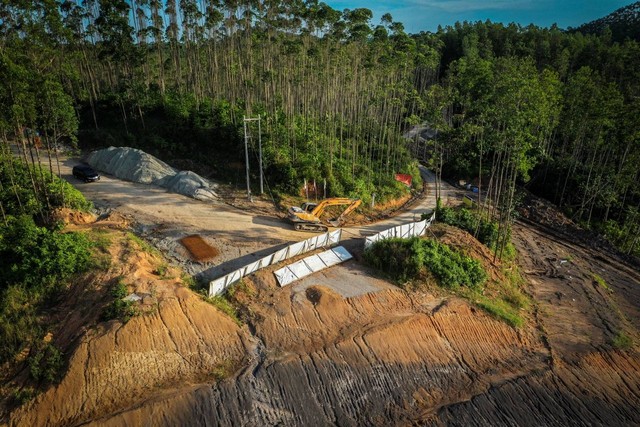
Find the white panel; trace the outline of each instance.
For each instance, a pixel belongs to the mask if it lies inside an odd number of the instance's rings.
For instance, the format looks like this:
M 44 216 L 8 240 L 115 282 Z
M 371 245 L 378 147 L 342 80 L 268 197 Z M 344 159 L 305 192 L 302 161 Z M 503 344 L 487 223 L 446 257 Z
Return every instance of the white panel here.
M 318 258 L 320 258 L 325 265 L 329 266 L 334 265 L 341 262 L 341 261 L 337 254 L 330 250 L 318 254 Z
M 242 270 L 242 269 L 229 273 L 227 276 L 227 281 L 226 285 L 228 286 L 230 284 L 243 278 L 244 276 Z
M 352 255 L 343 247 L 342 246 L 338 246 L 338 247 L 332 249 L 331 251 L 339 257 L 341 261 L 345 261 L 351 259 Z
M 312 273 L 313 271 L 309 269 L 309 268 L 304 262 L 300 261 L 298 261 L 288 266 L 289 268 L 295 276 L 299 278 L 302 277 L 306 276 Z
M 287 254 L 287 258 L 290 258 L 298 255 L 302 253 L 303 253 L 302 250 L 304 246 L 304 242 L 299 242 L 290 246 Z
M 264 268 L 271 265 L 273 260 L 273 254 L 270 255 L 259 260 L 260 267 L 258 268 Z
M 319 271 L 327 267 L 327 264 L 317 255 L 313 255 L 302 260 L 304 263 L 312 272 Z
M 278 251 L 273 254 L 272 264 L 275 264 L 284 260 L 287 258 L 288 248 L 285 248 Z
M 337 230 L 333 231 L 328 234 L 328 241 L 326 245 L 325 243 L 325 246 L 329 246 L 331 244 L 339 243 L 341 239 L 342 232 L 342 228 Z
M 352 255 L 343 247 L 338 247 L 315 255 L 311 256 L 278 270 L 274 273 L 281 287 L 287 285 L 296 280 L 309 275 L 315 272 L 320 271 L 332 265 L 334 265 L 352 258 Z
M 260 259 L 252 263 L 211 282 L 210 281 L 209 294 L 211 296 L 222 293 L 229 285 L 258 270 L 277 263 L 289 258 L 321 247 L 325 247 L 340 241 L 342 233 L 342 228 L 334 231 L 315 236 L 300 242 L 295 243 L 286 248 L 277 251 L 273 254 Z M 296 274 L 309 275 L 311 271 L 307 266 L 297 266 L 293 268 L 299 270 L 288 270 L 288 273 L 282 272 L 282 269 L 278 271 L 286 275 L 282 280 L 295 280 Z M 278 279 L 279 283 L 283 286 L 283 282 Z M 325 264 L 320 259 L 316 261 Z
M 258 270 L 259 268 L 259 261 L 256 261 L 250 264 L 245 267 L 244 276 L 248 275 Z
M 281 287 L 287 285 L 296 280 L 297 280 L 297 278 L 291 271 L 288 267 L 288 266 L 274 272 L 274 273 Z
M 219 294 L 225 289 L 226 277 L 227 276 L 220 278 L 211 282 L 210 283 L 209 292 L 209 296 L 214 296 Z

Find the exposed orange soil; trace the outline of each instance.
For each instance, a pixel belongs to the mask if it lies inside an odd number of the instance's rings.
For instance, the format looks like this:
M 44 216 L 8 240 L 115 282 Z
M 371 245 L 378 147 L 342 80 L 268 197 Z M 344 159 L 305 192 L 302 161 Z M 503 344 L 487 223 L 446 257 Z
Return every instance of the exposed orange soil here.
M 636 347 L 616 349 L 612 342 L 621 331 L 638 341 L 640 325 L 640 274 L 616 260 L 576 244 L 557 240 L 540 230 L 517 226 L 513 234 L 528 291 L 535 300 L 533 319 L 524 327 L 516 330 L 456 297 L 419 291 L 406 292 L 396 287 L 347 299 L 323 285 L 278 288 L 271 267 L 246 278 L 231 297 L 241 306 L 242 327 L 184 287 L 173 269 L 162 278 L 157 273 L 158 259 L 121 244 L 112 246 L 110 280 L 122 275 L 131 290 L 144 297 L 139 304 L 142 313 L 124 325 L 115 320 L 80 330 L 84 320 L 71 313 L 60 325 L 73 325 L 75 335 L 54 334 L 54 341 L 70 342 L 68 370 L 61 382 L 10 415 L 10 425 L 55 425 L 89 423 L 96 425 L 404 425 L 632 425 L 640 423 L 640 363 Z M 466 233 L 445 227 L 432 229 L 434 234 L 491 267 L 491 280 L 501 280 L 500 265 L 493 265 L 493 256 Z M 74 296 L 74 303 L 86 304 L 86 288 Z M 593 272 L 605 279 L 609 291 L 594 281 Z M 106 278 L 87 286 L 99 289 Z M 221 370 L 229 377 L 219 382 Z
M 68 354 L 68 369 L 60 382 L 11 414 L 10 425 L 73 425 L 82 423 L 124 410 L 141 402 L 164 395 L 167 389 L 186 388 L 214 381 L 214 372 L 221 366 L 232 366 L 241 364 L 246 355 L 245 345 L 246 333 L 232 320 L 184 286 L 177 270 L 170 268 L 161 276 L 156 272 L 163 261 L 157 256 L 144 252 L 122 232 L 112 231 L 108 236 L 113 240 L 109 250 L 111 266 L 107 272 L 76 285 L 68 292 L 65 313 L 60 313 L 59 328 L 53 332 L 53 342 Z M 128 290 L 143 299 L 135 303 L 139 313 L 125 324 L 118 320 L 101 322 L 100 315 L 109 298 L 105 297 L 106 289 L 117 280 L 125 282 Z

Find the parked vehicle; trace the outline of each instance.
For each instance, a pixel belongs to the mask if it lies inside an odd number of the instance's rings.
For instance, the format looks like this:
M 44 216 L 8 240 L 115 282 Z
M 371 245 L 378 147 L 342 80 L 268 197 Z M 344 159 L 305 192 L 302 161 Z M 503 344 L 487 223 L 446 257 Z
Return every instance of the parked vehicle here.
M 88 165 L 83 164 L 74 166 L 72 172 L 74 177 L 75 177 L 86 182 L 91 182 L 95 181 L 100 180 L 100 176 L 93 168 Z

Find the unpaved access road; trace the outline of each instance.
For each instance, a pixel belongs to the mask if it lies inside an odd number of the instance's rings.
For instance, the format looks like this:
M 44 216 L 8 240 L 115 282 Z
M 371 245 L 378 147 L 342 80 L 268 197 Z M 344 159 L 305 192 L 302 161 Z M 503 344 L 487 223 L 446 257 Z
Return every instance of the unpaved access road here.
M 270 202 L 256 200 L 256 210 L 240 209 L 221 201 L 205 202 L 170 192 L 160 187 L 124 181 L 104 174 L 99 182 L 85 183 L 72 176 L 72 167 L 81 161 L 76 158 L 61 158 L 61 175 L 83 193 L 87 199 L 93 202 L 98 211 L 115 210 L 134 219 L 136 224 L 136 231 L 150 241 L 170 259 L 190 274 L 198 277 L 203 281 L 210 281 L 290 244 L 311 237 L 311 233 L 295 231 L 284 218 L 265 213 L 264 206 Z M 426 183 L 424 193 L 415 200 L 408 209 L 389 219 L 359 227 L 343 228 L 343 243 L 349 250 L 362 250 L 362 238 L 391 227 L 420 219 L 421 215 L 435 208 L 434 174 L 422 167 L 423 177 Z M 210 262 L 193 262 L 184 247 L 179 243 L 179 239 L 192 234 L 199 234 L 210 244 L 220 251 L 220 255 Z M 443 190 L 449 199 L 461 198 L 457 189 L 443 183 Z M 355 286 L 350 289 L 342 289 L 346 297 L 366 291 Z

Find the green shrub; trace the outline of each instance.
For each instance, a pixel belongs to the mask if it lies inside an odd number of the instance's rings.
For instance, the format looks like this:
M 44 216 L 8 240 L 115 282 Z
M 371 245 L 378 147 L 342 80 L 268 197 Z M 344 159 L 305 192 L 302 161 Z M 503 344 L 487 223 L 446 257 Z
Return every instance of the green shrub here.
M 460 228 L 475 236 L 482 243 L 486 246 L 495 251 L 498 241 L 498 223 L 490 221 L 482 217 L 478 213 L 465 208 L 460 208 L 456 209 L 449 207 L 444 207 L 438 204 L 436 211 L 436 219 L 441 222 Z M 509 251 L 514 253 L 510 247 Z
M 23 214 L 30 215 L 36 215 L 47 210 L 49 206 L 54 208 L 63 206 L 73 209 L 87 211 L 92 207 L 91 202 L 87 201 L 81 193 L 66 181 L 52 175 L 46 167 L 36 168 L 26 165 L 21 160 L 6 156 L 0 155 L 0 182 L 4 185 L 0 186 L 0 201 L 3 205 L 6 214 L 15 215 Z M 38 177 L 38 181 L 44 180 L 46 191 L 34 192 L 30 173 Z M 47 196 L 49 203 L 45 202 Z
M 13 404 L 19 406 L 31 400 L 37 396 L 38 392 L 37 390 L 31 387 L 23 387 L 23 388 L 15 390 L 12 395 Z
M 382 271 L 401 283 L 416 278 L 425 268 L 433 275 L 441 286 L 451 289 L 456 289 L 462 286 L 472 289 L 480 289 L 487 278 L 486 273 L 478 261 L 462 254 L 434 240 L 424 240 L 416 237 L 409 239 L 387 239 L 375 243 L 365 251 L 364 258 L 369 265 Z
M 64 362 L 62 353 L 57 347 L 50 343 L 41 348 L 35 354 L 30 357 L 28 362 L 30 375 L 34 380 L 44 382 L 48 384 L 57 380 L 60 376 Z
M 121 320 L 123 323 L 127 323 L 132 317 L 138 314 L 138 311 L 135 306 L 133 301 L 125 301 L 124 299 L 128 294 L 127 286 L 126 286 L 121 277 L 111 289 L 109 293 L 113 300 L 105 309 L 102 316 L 103 320 L 108 321 L 108 320 L 117 319 Z
M 86 235 L 79 233 L 63 233 L 37 226 L 31 217 L 24 215 L 9 218 L 8 225 L 0 225 L 0 269 L 3 273 L 0 279 L 0 289 L 4 289 L 13 284 L 20 284 L 37 293 L 47 293 L 58 288 L 74 274 L 84 271 L 88 268 L 91 257 L 90 243 Z

